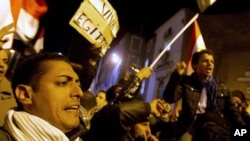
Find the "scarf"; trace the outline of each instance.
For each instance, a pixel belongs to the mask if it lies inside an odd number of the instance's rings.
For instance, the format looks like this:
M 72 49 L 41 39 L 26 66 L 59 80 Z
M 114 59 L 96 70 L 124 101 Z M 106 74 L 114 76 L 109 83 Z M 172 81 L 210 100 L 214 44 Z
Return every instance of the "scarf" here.
M 218 110 L 216 104 L 217 106 L 216 102 L 217 90 L 217 84 L 216 80 L 214 76 L 210 76 L 208 80 L 204 80 L 200 79 L 201 78 L 197 75 L 198 74 L 194 72 L 193 74 L 192 72 L 192 77 L 197 81 L 199 82 L 197 83 L 201 89 L 201 91 L 204 87 L 206 89 L 207 99 L 207 106 L 206 110 L 208 111 L 217 112 Z
M 216 101 L 217 89 L 217 85 L 216 81 L 213 76 L 210 76 L 208 80 L 200 80 L 201 84 L 202 84 L 203 88 L 206 88 L 207 96 L 207 110 L 210 111 L 217 111 L 215 110 L 216 108 Z
M 87 110 L 82 106 L 81 105 L 79 110 L 80 112 L 80 118 L 82 122 L 85 127 L 85 130 L 88 130 L 86 131 L 90 130 L 91 122 L 90 120 L 92 119 L 90 117 Z
M 11 135 L 15 140 L 20 141 L 69 141 L 68 137 L 60 130 L 52 125 L 46 121 L 36 116 L 35 116 L 23 111 L 19 111 L 9 110 L 5 118 L 5 123 L 3 126 Z M 75 141 L 79 141 L 78 137 Z

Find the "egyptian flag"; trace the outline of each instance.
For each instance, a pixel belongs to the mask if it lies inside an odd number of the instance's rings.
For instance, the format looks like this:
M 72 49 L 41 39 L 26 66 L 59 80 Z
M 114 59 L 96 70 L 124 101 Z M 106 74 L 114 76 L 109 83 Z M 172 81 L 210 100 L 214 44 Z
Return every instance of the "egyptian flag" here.
M 201 33 L 200 30 L 199 26 L 197 21 L 194 21 L 192 29 L 191 36 L 190 47 L 188 51 L 188 56 L 187 65 L 188 63 L 187 70 L 187 75 L 190 75 L 193 71 L 191 64 L 192 57 L 193 53 L 194 53 L 201 50 L 206 49 L 206 47 Z
M 14 26 L 13 19 L 12 15 L 11 10 L 10 0 L 0 0 L 0 32 L 0 48 L 11 48 L 13 42 L 14 30 Z
M 25 43 L 36 45 L 39 49 L 43 48 L 43 44 L 41 44 L 41 40 L 43 40 L 43 28 L 40 27 L 40 18 L 46 13 L 48 8 L 47 4 L 45 0 L 1 0 L 0 3 L 0 14 L 1 18 L 0 23 L 0 31 L 5 34 L 1 37 L 0 35 L 1 40 L 4 40 L 3 48 L 11 48 L 13 43 L 13 39 L 21 40 Z
M 188 56 L 187 65 L 188 63 L 187 70 L 187 75 L 191 75 L 193 71 L 191 64 L 192 57 L 193 53 L 194 53 L 201 50 L 206 49 L 204 41 L 200 31 L 200 29 L 198 25 L 198 22 L 195 20 L 192 26 L 191 36 L 190 47 L 188 51 Z M 181 111 L 182 105 L 182 99 L 181 99 L 177 101 L 174 106 L 172 116 L 175 120 L 176 119 L 179 117 L 179 111 Z

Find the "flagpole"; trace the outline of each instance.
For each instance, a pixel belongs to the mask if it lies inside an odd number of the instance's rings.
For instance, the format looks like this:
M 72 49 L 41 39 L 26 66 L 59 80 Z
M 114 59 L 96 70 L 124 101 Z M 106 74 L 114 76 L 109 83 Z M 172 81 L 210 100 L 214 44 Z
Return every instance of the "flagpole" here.
M 198 18 L 199 14 L 197 14 L 199 13 L 195 14 L 195 16 L 184 26 L 178 34 L 176 34 L 176 35 L 169 43 L 164 49 L 164 50 L 161 51 L 161 52 L 153 62 L 151 63 L 150 68 L 153 68 L 154 66 L 158 61 L 164 54 L 167 50 L 169 46 L 171 46 L 175 41 L 188 27 Z

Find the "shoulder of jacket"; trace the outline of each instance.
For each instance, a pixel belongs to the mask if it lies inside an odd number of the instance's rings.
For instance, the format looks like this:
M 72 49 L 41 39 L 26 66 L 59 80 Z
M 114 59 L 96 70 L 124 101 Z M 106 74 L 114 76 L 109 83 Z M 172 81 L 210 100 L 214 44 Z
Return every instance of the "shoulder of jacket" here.
M 8 132 L 3 129 L 3 127 L 0 127 L 0 141 L 14 141 L 14 140 Z
M 219 83 L 224 83 L 225 85 L 225 81 L 222 80 L 216 77 L 214 77 L 214 78 L 216 82 L 216 83 L 221 84 Z
M 226 81 L 224 81 L 217 79 L 216 80 L 217 85 L 218 83 L 218 87 L 217 90 L 218 88 L 217 95 L 217 96 L 222 97 L 226 97 L 230 96 L 230 91 L 225 82 Z
M 227 89 L 226 82 L 222 80 L 215 77 L 215 80 L 218 86 L 219 87 L 225 89 Z

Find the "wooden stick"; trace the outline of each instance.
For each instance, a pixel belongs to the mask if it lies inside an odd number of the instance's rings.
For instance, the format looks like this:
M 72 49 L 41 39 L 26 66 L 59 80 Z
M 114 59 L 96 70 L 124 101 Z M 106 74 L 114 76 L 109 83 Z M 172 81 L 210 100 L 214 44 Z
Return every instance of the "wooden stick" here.
M 176 40 L 189 26 L 198 18 L 199 14 L 197 13 L 186 25 L 182 28 L 180 32 L 178 32 L 178 33 L 169 43 L 164 49 L 164 50 L 161 51 L 161 52 L 157 57 L 152 63 L 150 66 L 150 68 L 153 68 L 154 66 L 164 54 L 167 50 L 169 46 L 171 46 Z

